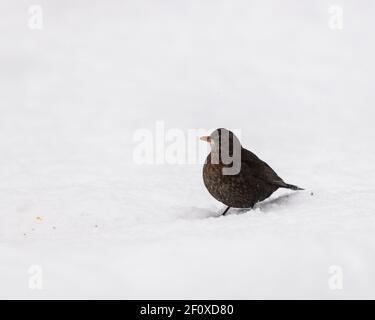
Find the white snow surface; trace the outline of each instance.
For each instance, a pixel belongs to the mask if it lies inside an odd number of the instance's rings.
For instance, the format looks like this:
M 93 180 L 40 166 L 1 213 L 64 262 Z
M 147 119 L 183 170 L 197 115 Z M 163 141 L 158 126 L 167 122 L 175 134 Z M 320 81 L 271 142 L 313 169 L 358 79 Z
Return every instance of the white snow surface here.
M 144 0 L 130 1 L 42 0 L 44 30 L 30 30 L 27 25 L 29 1 L 1 0 L 0 9 L 0 298 L 39 299 L 43 298 L 188 299 L 375 298 L 375 165 L 374 86 L 375 60 L 374 27 L 375 4 L 373 0 L 334 1 L 344 9 L 344 29 L 335 31 L 329 28 L 331 1 L 263 0 L 200 1 Z M 156 121 L 164 121 L 166 129 L 210 129 L 220 127 L 241 129 L 242 144 L 270 164 L 285 181 L 307 188 L 303 192 L 277 191 L 272 197 L 246 212 L 234 210 L 226 217 L 217 216 L 224 206 L 211 197 L 203 185 L 201 174 L 204 154 L 196 164 L 139 165 L 133 162 L 134 132 L 142 127 L 154 131 Z M 29 289 L 29 267 L 39 265 L 43 272 L 43 290 Z M 339 266 L 343 272 L 343 289 L 330 290 L 330 266 Z

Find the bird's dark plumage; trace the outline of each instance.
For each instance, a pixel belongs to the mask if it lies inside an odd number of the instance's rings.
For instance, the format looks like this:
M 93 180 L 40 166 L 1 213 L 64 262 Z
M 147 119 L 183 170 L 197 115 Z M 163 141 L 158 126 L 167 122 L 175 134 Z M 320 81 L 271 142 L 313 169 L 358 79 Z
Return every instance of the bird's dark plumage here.
M 275 172 L 269 165 L 260 159 L 254 154 L 241 146 L 237 137 L 231 132 L 225 129 L 217 129 L 208 137 L 201 138 L 211 143 L 211 152 L 208 156 L 203 169 L 203 179 L 206 187 L 213 197 L 229 207 L 240 208 L 251 208 L 258 202 L 266 199 L 279 188 L 285 188 L 295 190 L 304 190 L 296 186 L 285 183 Z M 234 174 L 224 174 L 222 169 L 230 167 L 234 165 L 224 161 L 222 150 L 224 145 L 226 145 L 230 155 L 234 157 L 235 149 L 240 155 L 240 169 L 238 173 Z M 223 135 L 227 135 L 229 143 L 224 144 Z M 234 146 L 238 143 L 238 149 Z

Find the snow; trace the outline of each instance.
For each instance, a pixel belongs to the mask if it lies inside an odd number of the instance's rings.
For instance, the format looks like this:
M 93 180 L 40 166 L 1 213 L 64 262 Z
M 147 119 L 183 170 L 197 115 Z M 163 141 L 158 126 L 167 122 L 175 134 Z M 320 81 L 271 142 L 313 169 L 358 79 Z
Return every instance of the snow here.
M 169 0 L 111 1 L 40 1 L 43 10 L 44 26 L 42 30 L 30 30 L 27 25 L 29 1 L 2 0 L 0 5 L 1 67 L 0 79 L 0 298 L 100 298 L 185 299 L 375 298 L 375 169 L 375 146 L 373 74 L 375 70 L 373 37 L 375 8 L 373 1 L 335 1 L 344 11 L 344 29 L 335 31 L 329 28 L 331 1 L 320 0 L 309 3 L 295 0 L 182 2 Z M 204 187 L 201 175 L 204 153 L 195 164 L 137 164 L 133 162 L 134 133 L 141 128 L 154 133 L 157 121 L 162 121 L 167 129 L 202 129 L 209 133 L 212 128 L 240 129 L 243 145 L 268 162 L 285 181 L 307 188 L 304 192 L 277 191 L 273 196 L 250 211 L 233 210 L 226 218 L 218 216 L 224 206 L 211 197 Z M 329 287 L 331 266 L 338 266 L 343 272 L 343 289 L 333 290 Z M 31 265 L 42 269 L 42 290 L 32 290 L 29 286 Z

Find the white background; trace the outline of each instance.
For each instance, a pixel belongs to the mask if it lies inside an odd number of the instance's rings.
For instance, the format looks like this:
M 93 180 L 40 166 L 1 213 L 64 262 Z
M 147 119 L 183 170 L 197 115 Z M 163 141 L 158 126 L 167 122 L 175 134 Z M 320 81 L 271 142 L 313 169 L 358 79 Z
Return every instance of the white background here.
M 199 298 L 212 299 L 289 298 L 375 298 L 375 173 L 374 82 L 375 62 L 374 28 L 375 4 L 373 0 L 349 1 L 246 0 L 208 1 L 139 0 L 135 1 L 44 1 L 2 0 L 0 4 L 0 298 Z M 134 132 L 142 127 L 153 131 L 157 120 L 164 121 L 166 129 L 177 128 L 181 130 L 222 127 L 240 129 L 243 145 L 269 163 L 285 181 L 307 188 L 304 192 L 279 191 L 252 211 L 217 217 L 223 206 L 210 196 L 203 184 L 201 173 L 204 156 L 195 165 L 138 165 L 133 162 Z M 28 9 L 31 4 L 42 5 L 44 29 L 30 30 Z M 344 11 L 344 29 L 335 31 L 329 27 L 331 5 L 341 5 Z M 43 269 L 43 290 L 29 290 L 29 267 L 37 264 Z M 330 265 L 339 265 L 343 271 L 343 290 L 329 290 Z

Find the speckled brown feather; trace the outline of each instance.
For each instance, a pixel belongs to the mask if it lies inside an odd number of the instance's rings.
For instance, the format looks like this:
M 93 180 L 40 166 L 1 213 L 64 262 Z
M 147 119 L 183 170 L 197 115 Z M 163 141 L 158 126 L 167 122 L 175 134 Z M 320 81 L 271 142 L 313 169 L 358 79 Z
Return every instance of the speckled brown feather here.
M 241 153 L 241 169 L 239 173 L 235 175 L 223 175 L 222 169 L 226 166 L 222 163 L 216 164 L 211 164 L 211 152 L 208 156 L 203 169 L 203 179 L 206 187 L 213 197 L 219 201 L 230 207 L 239 208 L 252 208 L 258 202 L 267 198 L 280 187 L 283 187 L 284 182 L 274 171 L 271 167 L 248 150 L 242 148 Z

